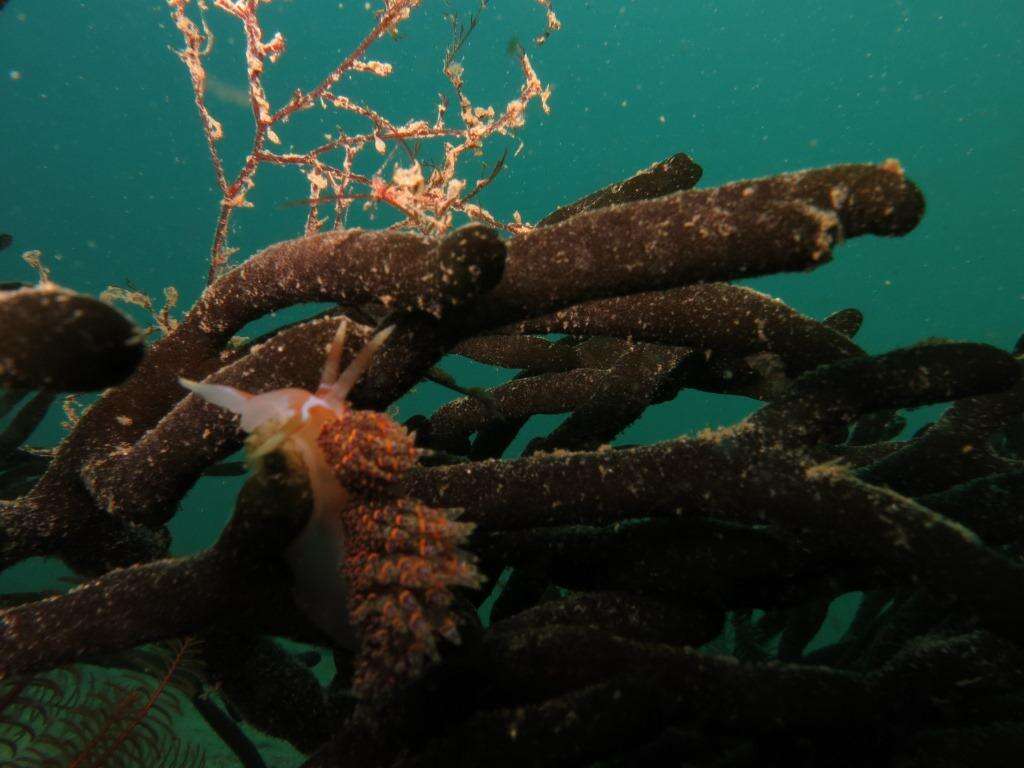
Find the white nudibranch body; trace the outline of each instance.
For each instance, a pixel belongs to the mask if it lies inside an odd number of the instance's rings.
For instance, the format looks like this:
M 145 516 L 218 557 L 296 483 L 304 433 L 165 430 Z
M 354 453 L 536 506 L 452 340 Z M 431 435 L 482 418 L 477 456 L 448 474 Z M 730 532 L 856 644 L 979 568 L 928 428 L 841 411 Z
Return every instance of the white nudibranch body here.
M 300 457 L 308 475 L 314 502 L 313 512 L 307 525 L 284 552 L 294 575 L 294 595 L 297 603 L 313 621 L 342 645 L 355 649 L 358 643 L 345 611 L 338 608 L 346 604 L 347 586 L 341 568 L 345 552 L 342 526 L 338 512 L 348 501 L 349 494 L 332 472 L 318 443 L 318 437 L 326 424 L 346 418 L 352 411 L 347 402 L 348 393 L 369 366 L 373 356 L 394 329 L 389 327 L 375 334 L 344 371 L 338 372 L 348 328 L 348 320 L 343 320 L 329 347 L 319 386 L 315 392 L 294 388 L 285 388 L 254 395 L 226 385 L 179 379 L 180 383 L 199 397 L 240 417 L 239 427 L 249 435 L 245 443 L 247 461 L 251 465 L 282 446 Z

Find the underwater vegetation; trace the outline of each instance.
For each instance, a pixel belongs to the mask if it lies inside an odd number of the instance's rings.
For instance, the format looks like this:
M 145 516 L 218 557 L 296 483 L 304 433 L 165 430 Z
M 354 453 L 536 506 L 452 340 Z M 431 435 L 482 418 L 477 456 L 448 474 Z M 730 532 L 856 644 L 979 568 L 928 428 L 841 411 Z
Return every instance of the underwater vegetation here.
M 204 765 L 202 752 L 182 741 L 174 732 L 174 719 L 181 712 L 184 700 L 202 695 L 203 687 L 195 656 L 195 640 L 190 638 L 131 650 L 111 657 L 93 659 L 92 664 L 117 667 L 117 676 L 101 676 L 81 667 L 70 667 L 24 676 L 0 684 L 0 747 L 4 748 L 5 767 L 18 768 L 24 766 L 87 767 L 148 765 L 163 768 L 181 768 Z
M 940 338 L 870 356 L 855 341 L 864 317 L 854 307 L 817 320 L 735 280 L 826 268 L 848 238 L 906 236 L 925 215 L 924 195 L 896 160 L 838 165 L 701 188 L 699 163 L 680 153 L 553 212 L 535 226 L 501 222 L 472 201 L 501 168 L 472 184 L 456 176 L 459 157 L 520 124 L 528 104 L 547 95 L 520 45 L 523 88 L 504 110 L 475 107 L 464 94 L 458 49 L 478 20 L 458 24 L 443 67 L 459 101 L 457 128 L 443 118 L 400 126 L 332 91 L 347 72 L 387 76 L 388 65 L 361 59 L 372 42 L 396 31 L 418 2 L 388 0 L 363 44 L 317 87 L 271 109 L 259 77 L 285 50 L 280 34 L 264 42 L 255 0 L 211 2 L 243 24 L 254 127 L 253 150 L 231 181 L 216 150 L 222 128 L 205 106 L 205 18 L 191 19 L 187 0 L 170 1 L 221 194 L 207 288 L 181 318 L 155 312 L 159 332 L 144 333 L 108 304 L 41 281 L 0 290 L 0 517 L 0 571 L 33 557 L 60 558 L 84 580 L 65 593 L 0 595 L 0 759 L 14 765 L 200 765 L 203 757 L 173 730 L 175 712 L 193 706 L 248 768 L 265 765 L 239 723 L 294 744 L 311 768 L 390 766 L 913 766 L 1011 764 L 1024 744 L 1024 524 L 1024 340 L 1013 350 Z M 306 232 L 229 268 L 228 224 L 262 164 L 295 165 L 311 184 Z M 688 389 L 750 397 L 762 405 L 739 424 L 649 445 L 612 447 L 610 442 L 649 409 Z M 244 472 L 226 459 L 244 445 L 250 473 L 219 540 L 197 555 L 170 557 L 167 524 L 200 476 Z M 372 127 L 303 152 L 269 150 L 286 119 L 323 102 L 364 118 Z M 55 448 L 24 444 L 60 392 L 103 391 Z M 422 380 L 443 381 L 464 396 L 399 425 L 385 411 Z M 449 353 L 517 372 L 500 387 L 467 391 L 434 367 Z M 237 337 L 247 323 L 311 300 L 334 308 L 255 339 Z M 836 598 L 862 592 L 855 618 L 840 638 L 808 651 Z M 274 638 L 297 640 L 332 654 L 337 674 L 327 685 Z M 345 226 L 353 201 L 393 208 L 401 221 L 374 232 Z M 502 458 L 531 416 L 569 414 L 516 458 Z M 408 151 L 389 178 L 353 171 L 357 151 Z M 949 403 L 936 422 L 905 438 L 903 409 Z M 424 175 L 415 142 L 441 139 L 444 159 Z M 538 44 L 559 28 L 549 2 L 541 1 L 547 22 Z M 476 613 L 492 587 L 496 596 L 486 624 Z M 453 229 L 456 212 L 473 222 Z

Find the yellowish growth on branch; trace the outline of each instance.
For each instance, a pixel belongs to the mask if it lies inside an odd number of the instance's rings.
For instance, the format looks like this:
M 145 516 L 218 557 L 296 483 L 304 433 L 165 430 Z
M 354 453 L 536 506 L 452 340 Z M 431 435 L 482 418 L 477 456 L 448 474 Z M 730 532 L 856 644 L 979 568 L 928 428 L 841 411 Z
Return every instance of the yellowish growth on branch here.
M 561 27 L 561 22 L 557 17 L 552 7 L 551 0 L 537 0 L 538 3 L 545 8 L 547 24 L 545 31 L 534 40 L 539 45 L 543 45 L 553 32 L 558 31 Z
M 61 422 L 61 428 L 69 432 L 76 427 L 81 417 L 81 413 L 76 395 L 71 394 L 65 396 L 62 401 L 62 410 L 66 419 Z
M 23 253 L 21 257 L 25 263 L 37 271 L 40 285 L 46 285 L 51 283 L 50 276 L 50 269 L 45 266 L 42 260 L 42 252 L 38 250 L 31 250 Z
M 273 0 L 166 0 L 185 46 L 176 52 L 188 70 L 221 195 L 220 208 L 212 244 L 208 282 L 212 282 L 226 266 L 231 250 L 226 246 L 230 219 L 234 209 L 253 205 L 246 199 L 261 164 L 296 166 L 309 182 L 309 212 L 304 230 L 308 235 L 324 227 L 332 217 L 321 217 L 319 207 L 327 201 L 333 208 L 333 228 L 342 228 L 351 202 L 360 200 L 370 207 L 382 202 L 403 215 L 395 227 L 412 229 L 431 236 L 440 236 L 452 226 L 454 213 L 515 232 L 528 228 L 516 214 L 513 221 L 504 224 L 473 200 L 497 175 L 504 163 L 504 156 L 489 176 L 471 185 L 458 176 L 458 162 L 466 152 L 481 153 L 486 140 L 496 135 L 509 135 L 524 124 L 527 107 L 536 98 L 547 112 L 550 89 L 542 84 L 524 50 L 518 53 L 524 80 L 518 96 L 500 110 L 474 105 L 464 92 L 463 65 L 454 59 L 480 14 L 475 14 L 468 29 L 453 23 L 456 39 L 445 55 L 443 72 L 455 91 L 461 125 L 446 123 L 447 102 L 442 95 L 433 123 L 418 119 L 397 125 L 370 106 L 333 91 L 347 73 L 364 73 L 383 78 L 392 75 L 391 64 L 365 58 L 366 51 L 385 35 L 397 36 L 398 28 L 420 4 L 420 0 L 385 0 L 369 33 L 316 86 L 308 90 L 295 89 L 286 104 L 274 110 L 261 80 L 268 64 L 273 64 L 286 52 L 285 38 L 278 32 L 266 41 L 258 17 L 260 6 Z M 217 148 L 224 129 L 207 108 L 205 99 L 207 80 L 204 62 L 215 39 L 204 19 L 209 5 L 236 18 L 244 31 L 248 97 L 254 120 L 253 144 L 239 172 L 229 181 Z M 318 106 L 350 113 L 368 121 L 371 127 L 362 133 L 327 135 L 323 144 L 304 151 L 278 152 L 267 147 L 282 144 L 278 133 L 294 114 Z M 425 175 L 411 145 L 423 140 L 444 140 L 444 161 Z M 353 172 L 354 159 L 368 145 L 387 159 L 371 177 Z M 539 46 L 561 25 L 548 0 L 536 0 L 546 12 L 546 29 L 535 41 Z M 405 166 L 391 160 L 398 148 L 409 158 Z M 193 3 L 199 14 L 198 24 L 186 14 Z
M 142 332 L 147 335 L 157 330 L 164 335 L 170 334 L 177 326 L 179 321 L 170 315 L 179 300 L 179 293 L 175 287 L 169 286 L 164 289 L 164 305 L 157 311 L 153 298 L 144 292 L 131 288 L 125 288 L 111 285 L 99 295 L 100 300 L 109 303 L 117 301 L 139 307 L 147 312 L 153 320 L 154 324 Z

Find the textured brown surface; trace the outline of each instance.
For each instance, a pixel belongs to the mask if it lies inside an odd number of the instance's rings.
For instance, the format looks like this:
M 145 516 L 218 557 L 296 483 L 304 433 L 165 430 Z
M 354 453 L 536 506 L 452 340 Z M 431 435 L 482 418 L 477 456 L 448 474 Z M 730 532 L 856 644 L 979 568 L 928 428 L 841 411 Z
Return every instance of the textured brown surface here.
M 0 291 L 0 385 L 11 388 L 30 389 L 46 388 L 50 390 L 75 392 L 97 390 L 118 384 L 130 375 L 142 358 L 145 348 L 139 331 L 125 316 L 109 305 L 51 284 Z
M 818 266 L 847 236 L 903 234 L 921 218 L 924 201 L 896 164 L 840 166 L 683 192 L 686 158 L 678 157 L 585 199 L 561 222 L 503 241 L 479 228 L 429 247 L 415 237 L 351 233 L 278 244 L 223 280 L 133 376 L 86 414 L 29 498 L 0 508 L 0 564 L 49 553 L 98 578 L 63 596 L 15 595 L 0 613 L 0 674 L 34 669 L 194 631 L 210 641 L 210 676 L 245 719 L 313 754 L 308 766 L 646 765 L 751 766 L 768 753 L 781 765 L 923 765 L 957 734 L 991 740 L 984 755 L 1002 757 L 1020 730 L 1024 668 L 1019 598 L 1024 587 L 1019 516 L 1024 439 L 1019 358 L 983 344 L 934 341 L 869 357 L 852 340 L 864 317 L 848 308 L 819 322 L 761 294 L 721 281 Z M 395 324 L 395 330 L 352 396 L 353 407 L 381 410 L 419 381 L 448 349 L 520 372 L 512 382 L 462 399 L 415 423 L 425 450 L 418 467 L 402 429 L 377 412 L 332 431 L 329 454 L 357 502 L 344 507 L 346 579 L 336 618 L 357 623 L 363 644 L 357 658 L 335 645 L 338 674 L 328 689 L 262 634 L 334 644 L 299 611 L 284 554 L 309 517 L 303 471 L 273 454 L 242 493 L 227 529 L 212 549 L 190 558 L 158 559 L 167 541 L 160 527 L 197 476 L 238 444 L 233 419 L 182 394 L 173 379 L 182 372 L 254 390 L 314 385 L 336 317 L 320 317 L 243 348 L 225 344 L 240 322 L 309 297 L 359 304 L 341 309 L 369 323 Z M 608 444 L 621 430 L 682 387 L 761 400 L 741 424 L 637 448 Z M 495 462 L 533 413 L 569 411 L 562 425 L 527 448 L 547 453 Z M 865 592 L 855 619 L 829 646 L 815 647 L 835 598 Z M 902 410 L 951 400 L 954 405 L 930 428 L 904 437 Z M 494 583 L 505 583 L 487 627 L 473 617 L 482 600 L 476 568 Z M 3 402 L 31 421 L 33 400 L 13 394 Z M 569 332 L 556 342 L 522 333 Z

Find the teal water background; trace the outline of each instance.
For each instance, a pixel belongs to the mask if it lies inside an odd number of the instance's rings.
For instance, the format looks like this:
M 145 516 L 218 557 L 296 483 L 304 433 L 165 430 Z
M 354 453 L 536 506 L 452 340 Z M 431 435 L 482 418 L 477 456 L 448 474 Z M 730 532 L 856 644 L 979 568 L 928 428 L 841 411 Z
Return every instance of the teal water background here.
M 681 150 L 689 153 L 706 169 L 702 186 L 813 166 L 898 158 L 925 193 L 929 207 L 923 223 L 905 239 L 858 238 L 836 250 L 836 261 L 813 273 L 775 276 L 750 282 L 817 318 L 852 305 L 867 316 L 858 341 L 875 353 L 929 337 L 979 340 L 1009 348 L 1024 328 L 1024 263 L 1020 241 L 1024 162 L 1024 14 L 1019 0 L 813 1 L 562 0 L 554 5 L 565 27 L 539 49 L 529 41 L 543 29 L 543 11 L 533 0 L 491 0 L 464 52 L 467 92 L 477 104 L 501 107 L 517 92 L 521 75 L 508 50 L 511 40 L 523 41 L 542 79 L 553 87 L 550 116 L 533 105 L 517 138 L 494 142 L 485 160 L 524 145 L 480 202 L 504 220 L 516 210 L 533 222 L 552 209 Z M 187 308 L 202 288 L 218 197 L 186 70 L 171 50 L 182 44 L 164 2 L 11 0 L 0 13 L 0 230 L 14 235 L 15 246 L 0 254 L 0 280 L 34 278 L 17 254 L 39 248 L 58 283 L 92 294 L 127 281 L 155 296 L 174 284 Z M 451 93 L 441 73 L 441 57 L 451 35 L 444 13 L 473 10 L 477 3 L 424 0 L 398 40 L 384 39 L 368 55 L 396 65 L 388 80 L 357 74 L 337 90 L 367 102 L 396 122 L 433 117 L 438 91 Z M 355 43 L 374 21 L 364 2 L 278 1 L 260 10 L 266 33 L 283 32 L 290 49 L 265 77 L 271 103 L 280 105 L 294 86 L 312 87 Z M 305 211 L 278 204 L 307 196 L 307 186 L 296 170 L 261 170 L 250 209 L 238 212 L 230 241 L 243 255 L 301 232 Z M 229 98 L 211 95 L 209 105 L 225 126 L 223 153 L 230 175 L 247 152 L 252 116 L 229 95 L 245 85 L 240 33 L 232 20 L 210 11 L 217 42 L 208 66 Z M 685 393 L 675 403 L 655 407 L 620 440 L 649 442 L 740 419 L 754 405 L 750 401 Z M 176 552 L 208 545 L 228 515 L 237 480 L 202 480 L 173 523 Z M 340 124 L 355 131 L 359 126 L 318 110 L 299 115 L 280 136 L 301 148 Z M 510 373 L 450 360 L 445 365 L 467 384 L 494 385 Z M 401 403 L 401 418 L 435 407 L 450 394 L 424 384 Z M 56 412 L 32 441 L 52 445 L 62 434 Z M 29 568 L 8 573 L 0 584 L 26 587 L 40 573 Z M 537 419 L 531 428 L 548 428 L 555 419 Z

